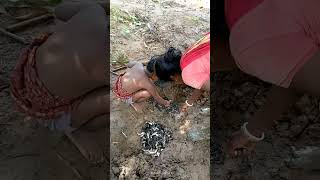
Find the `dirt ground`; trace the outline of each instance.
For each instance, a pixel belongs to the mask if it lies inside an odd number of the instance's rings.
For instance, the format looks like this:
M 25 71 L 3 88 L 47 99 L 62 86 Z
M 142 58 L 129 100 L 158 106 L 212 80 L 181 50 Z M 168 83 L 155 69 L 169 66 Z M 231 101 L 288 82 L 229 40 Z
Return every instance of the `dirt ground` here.
M 213 78 L 215 86 L 212 96 L 214 102 L 215 110 L 213 114 L 213 123 L 210 125 L 214 128 L 211 138 L 212 142 L 211 149 L 211 159 L 212 163 L 211 170 L 213 179 L 225 180 L 246 179 L 258 180 L 262 179 L 283 180 L 302 179 L 307 180 L 319 179 L 319 173 L 315 174 L 311 167 L 320 165 L 319 152 L 320 142 L 319 99 L 306 95 L 302 96 L 298 102 L 286 113 L 266 135 L 265 140 L 256 145 L 256 151 L 247 157 L 232 159 L 225 153 L 227 144 L 233 132 L 239 129 L 242 123 L 246 121 L 257 109 L 263 105 L 266 93 L 271 86 L 240 72 L 224 73 L 216 73 Z M 315 157 L 312 159 L 313 165 L 307 163 L 303 160 L 308 156 Z
M 171 113 L 162 109 L 158 109 L 152 101 L 148 102 L 147 107 L 142 114 L 136 113 L 132 108 L 120 101 L 112 94 L 111 99 L 111 153 L 112 179 L 195 179 L 204 180 L 209 179 L 210 147 L 209 140 L 210 112 L 206 111 L 210 106 L 208 95 L 204 97 L 196 106 L 192 108 L 185 121 L 181 122 L 175 118 L 176 113 Z M 191 4 L 190 1 L 147 1 L 111 0 L 111 48 L 112 64 L 115 68 L 128 60 L 148 61 L 151 56 L 164 53 L 167 48 L 171 46 L 178 48 L 182 51 L 194 43 L 207 32 L 209 31 L 209 5 L 202 2 L 197 2 L 197 4 Z M 173 133 L 173 139 L 164 150 L 159 157 L 155 158 L 145 154 L 144 155 L 138 134 L 146 121 L 156 121 L 168 127 Z M 163 88 L 159 88 L 162 96 L 172 99 L 174 92 L 179 91 L 183 94 L 178 98 L 177 103 L 182 103 L 190 93 L 190 88 L 174 86 L 170 83 Z M 204 130 L 207 128 L 202 139 L 192 139 L 192 132 Z M 112 74 L 111 83 L 113 84 L 115 80 L 116 76 Z

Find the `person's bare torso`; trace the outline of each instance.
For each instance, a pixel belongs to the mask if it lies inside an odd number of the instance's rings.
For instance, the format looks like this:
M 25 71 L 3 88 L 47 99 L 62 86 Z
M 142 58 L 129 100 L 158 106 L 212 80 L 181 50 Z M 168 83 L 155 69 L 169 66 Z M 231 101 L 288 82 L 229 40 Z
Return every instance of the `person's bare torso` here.
M 150 81 L 145 72 L 145 70 L 142 63 L 138 63 L 133 66 L 133 67 L 128 69 L 126 73 L 123 75 L 122 80 L 122 85 L 123 89 L 127 91 L 129 93 L 134 93 L 142 89 L 143 89 L 143 84 L 148 83 L 150 83 L 147 81 Z
M 95 88 L 100 87 L 102 84 L 107 85 L 107 68 L 108 62 L 106 41 L 107 23 L 104 16 L 101 20 L 93 21 L 92 24 L 88 24 L 79 28 L 74 28 L 71 26 L 62 27 L 52 34 L 44 44 L 40 46 L 36 54 L 36 64 L 39 76 L 40 79 L 49 90 L 51 92 L 56 95 L 69 98 L 80 96 Z M 93 25 L 96 28 L 92 28 Z

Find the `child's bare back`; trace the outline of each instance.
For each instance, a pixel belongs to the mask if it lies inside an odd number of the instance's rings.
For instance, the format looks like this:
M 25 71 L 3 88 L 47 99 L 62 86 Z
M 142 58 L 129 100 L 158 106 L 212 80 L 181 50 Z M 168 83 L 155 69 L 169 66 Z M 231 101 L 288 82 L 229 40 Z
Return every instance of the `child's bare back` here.
M 123 89 L 127 91 L 129 93 L 134 93 L 142 89 L 147 89 L 143 86 L 146 84 L 149 84 L 151 81 L 148 77 L 145 71 L 144 67 L 142 63 L 136 62 L 130 69 L 130 66 L 124 75 L 123 74 L 122 81 L 122 85 Z

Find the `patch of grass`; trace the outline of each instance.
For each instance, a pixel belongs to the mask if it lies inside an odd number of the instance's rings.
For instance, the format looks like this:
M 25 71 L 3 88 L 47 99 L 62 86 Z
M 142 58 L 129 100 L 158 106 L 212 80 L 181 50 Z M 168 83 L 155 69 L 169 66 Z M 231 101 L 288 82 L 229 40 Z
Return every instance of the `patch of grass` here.
M 111 51 L 111 64 L 114 65 L 126 65 L 128 62 L 128 58 L 126 54 L 122 51 Z
M 111 21 L 124 24 L 131 26 L 140 26 L 144 23 L 144 19 L 139 14 L 135 13 L 131 13 L 121 10 L 117 7 L 111 7 Z
M 197 25 L 201 23 L 201 19 L 199 17 L 193 16 L 186 16 L 185 18 L 192 23 L 196 25 Z

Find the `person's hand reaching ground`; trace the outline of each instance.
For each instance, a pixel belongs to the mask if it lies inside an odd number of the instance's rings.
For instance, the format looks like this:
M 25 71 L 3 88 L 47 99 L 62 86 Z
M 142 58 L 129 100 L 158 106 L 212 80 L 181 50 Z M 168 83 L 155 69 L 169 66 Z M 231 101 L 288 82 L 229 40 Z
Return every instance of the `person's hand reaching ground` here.
M 166 100 L 165 104 L 163 105 L 166 107 L 170 107 L 172 100 Z
M 247 155 L 253 151 L 255 147 L 256 143 L 249 140 L 248 136 L 246 136 L 243 132 L 239 130 L 240 131 L 235 132 L 232 137 L 231 141 L 229 144 L 228 150 L 231 157 L 239 157 L 237 156 Z

